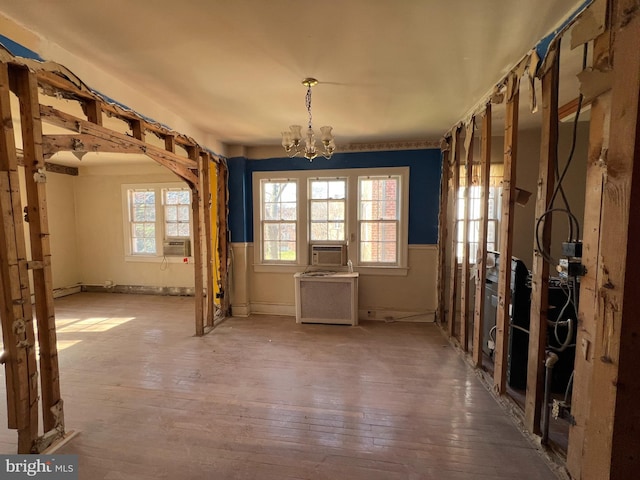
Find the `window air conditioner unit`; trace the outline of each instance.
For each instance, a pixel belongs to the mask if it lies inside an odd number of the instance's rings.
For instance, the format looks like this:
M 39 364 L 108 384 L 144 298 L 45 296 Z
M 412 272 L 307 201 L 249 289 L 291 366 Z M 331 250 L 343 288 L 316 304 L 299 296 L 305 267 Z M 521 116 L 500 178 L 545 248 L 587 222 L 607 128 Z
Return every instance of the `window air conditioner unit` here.
M 186 238 L 166 238 L 163 243 L 163 256 L 172 256 L 187 257 L 191 255 L 190 246 L 190 239 Z
M 311 246 L 311 264 L 315 266 L 341 266 L 346 265 L 347 259 L 347 254 L 346 245 L 342 244 L 335 244 L 331 245 L 327 244 L 315 244 Z

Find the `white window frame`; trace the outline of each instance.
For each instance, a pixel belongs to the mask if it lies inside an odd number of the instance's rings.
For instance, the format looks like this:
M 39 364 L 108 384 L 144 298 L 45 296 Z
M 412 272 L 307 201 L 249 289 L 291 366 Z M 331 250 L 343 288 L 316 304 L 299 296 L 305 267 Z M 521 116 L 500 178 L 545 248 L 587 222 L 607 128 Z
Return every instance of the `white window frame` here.
M 373 176 L 358 176 L 358 197 L 357 202 L 359 207 L 358 212 L 358 232 L 361 236 L 362 228 L 363 223 L 375 223 L 381 225 L 394 225 L 396 232 L 394 243 L 396 244 L 396 257 L 395 262 L 365 261 L 360 258 L 358 260 L 358 265 L 381 266 L 397 266 L 399 261 L 400 221 L 400 212 L 402 205 L 402 178 L 398 175 L 377 175 Z M 371 180 L 392 180 L 397 181 L 396 204 L 394 218 L 368 218 L 366 219 L 362 218 L 362 209 L 360 208 L 362 201 L 362 181 Z M 359 236 L 359 257 L 362 257 L 362 247 L 363 239 Z M 376 243 L 385 243 L 381 241 Z M 381 200 L 384 202 L 387 200 Z
M 300 199 L 299 195 L 300 187 L 298 180 L 289 178 L 262 178 L 259 183 L 259 209 L 256 213 L 255 209 L 253 214 L 259 218 L 259 235 L 261 239 L 259 246 L 259 250 L 261 263 L 268 264 L 288 264 L 293 265 L 297 264 L 299 256 L 299 235 Z M 263 206 L 264 192 L 264 185 L 268 183 L 290 183 L 296 185 L 296 219 L 268 219 L 264 218 L 264 210 Z M 274 260 L 265 258 L 265 246 L 262 240 L 264 235 L 264 230 L 267 225 L 284 224 L 295 224 L 296 237 L 295 242 L 296 246 L 295 250 L 296 258 L 292 260 Z
M 309 190 L 309 179 L 326 179 L 347 178 L 347 196 L 345 229 L 348 257 L 360 274 L 387 275 L 407 275 L 408 267 L 409 189 L 409 177 L 410 169 L 406 167 L 391 167 L 317 170 L 254 172 L 252 176 L 253 189 L 252 193 L 253 203 L 254 248 L 253 265 L 255 272 L 298 272 L 310 267 L 310 255 Z M 396 264 L 360 264 L 359 259 L 358 189 L 358 177 L 396 176 L 400 177 L 400 213 L 398 233 L 398 256 Z M 283 263 L 265 262 L 262 257 L 261 198 L 261 183 L 263 179 L 278 180 L 298 180 L 297 197 L 298 197 L 297 250 L 296 261 L 292 263 Z
M 310 244 L 342 244 L 347 242 L 348 234 L 347 228 L 349 189 L 349 180 L 347 177 L 319 176 L 317 177 L 311 177 L 307 179 L 308 187 L 307 192 L 311 192 L 312 190 L 311 184 L 316 181 L 342 181 L 345 185 L 345 195 L 344 199 L 333 199 L 329 198 L 323 199 L 313 199 L 311 194 L 309 194 L 307 199 L 308 207 L 308 227 L 309 236 L 308 240 Z M 312 239 L 312 225 L 314 221 L 312 218 L 312 209 L 314 203 L 326 202 L 327 203 L 334 201 L 341 201 L 344 205 L 344 220 L 341 222 L 344 223 L 344 237 L 341 239 L 325 239 L 327 240 Z M 327 224 L 332 222 L 326 220 Z M 336 221 L 335 223 L 340 223 L 340 221 Z
M 493 196 L 487 194 L 487 201 L 490 202 L 487 219 L 488 227 L 488 232 L 491 224 L 494 226 L 494 250 L 498 250 L 499 246 L 499 232 L 502 186 L 490 186 L 488 191 L 493 193 Z M 464 222 L 463 214 L 466 191 L 467 186 L 460 186 L 457 193 L 456 232 L 458 236 L 456 244 L 456 253 L 457 263 L 461 265 L 464 246 L 464 241 L 460 239 Z M 469 215 L 467 226 L 469 229 L 474 225 L 480 228 L 481 198 L 481 186 L 473 185 L 471 187 L 476 195 L 471 198 L 472 203 L 475 202 L 477 208 L 470 208 Z M 469 264 L 475 264 L 477 259 L 477 254 L 478 242 L 469 241 L 470 247 Z M 487 237 L 486 241 L 488 250 L 490 241 Z M 475 210 L 478 215 L 472 215 Z M 468 231 L 466 239 L 470 238 Z M 475 244 L 476 250 L 472 249 Z M 493 211 L 493 215 L 489 214 Z
M 168 238 L 165 234 L 165 224 L 164 191 L 168 189 L 180 189 L 189 190 L 191 196 L 192 193 L 186 183 L 176 182 L 169 183 L 148 183 L 126 184 L 121 184 L 122 200 L 123 223 L 124 259 L 128 262 L 157 262 L 180 263 L 184 263 L 184 257 L 163 256 L 163 241 Z M 132 244 L 131 219 L 130 217 L 131 211 L 129 203 L 129 190 L 153 190 L 155 193 L 155 226 L 156 254 L 145 254 L 133 253 Z M 190 210 L 190 215 L 189 219 L 190 227 L 190 235 L 183 238 L 189 238 L 193 246 L 193 225 L 192 210 Z M 187 261 L 193 263 L 193 256 L 188 256 Z

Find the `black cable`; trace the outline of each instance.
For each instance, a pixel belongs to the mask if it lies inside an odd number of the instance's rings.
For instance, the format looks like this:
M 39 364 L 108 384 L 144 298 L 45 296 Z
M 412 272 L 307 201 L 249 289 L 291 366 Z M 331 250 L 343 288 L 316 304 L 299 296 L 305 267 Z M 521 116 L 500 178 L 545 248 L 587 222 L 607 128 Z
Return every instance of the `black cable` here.
M 536 235 L 536 245 L 544 260 L 555 266 L 555 261 L 547 251 L 543 247 L 540 240 L 540 234 L 539 227 L 543 219 L 554 211 L 564 212 L 568 215 L 569 229 L 568 242 L 579 241 L 580 237 L 580 223 L 572 212 L 568 201 L 563 190 L 562 183 L 567 173 L 573 159 L 575 152 L 577 140 L 577 128 L 584 98 L 580 92 L 575 118 L 573 122 L 572 141 L 571 148 L 568 156 L 567 161 L 561 174 L 560 175 L 558 163 L 555 164 L 557 182 L 551 197 L 548 203 L 547 209 L 539 218 L 536 223 L 535 233 Z M 566 208 L 562 209 L 553 207 L 556 198 L 559 192 L 561 195 Z M 583 47 L 583 60 L 582 62 L 583 70 L 586 69 L 588 54 L 588 44 L 585 43 Z

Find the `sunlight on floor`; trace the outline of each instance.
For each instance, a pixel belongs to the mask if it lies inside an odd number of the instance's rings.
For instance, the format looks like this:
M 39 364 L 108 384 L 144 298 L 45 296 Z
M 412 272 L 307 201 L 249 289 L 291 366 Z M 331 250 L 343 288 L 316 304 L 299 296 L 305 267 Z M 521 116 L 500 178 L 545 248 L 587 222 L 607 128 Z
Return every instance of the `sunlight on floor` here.
M 115 327 L 126 323 L 136 318 L 134 317 L 95 317 L 82 320 L 79 320 L 62 327 L 58 329 L 58 333 L 92 332 L 102 332 L 107 331 Z

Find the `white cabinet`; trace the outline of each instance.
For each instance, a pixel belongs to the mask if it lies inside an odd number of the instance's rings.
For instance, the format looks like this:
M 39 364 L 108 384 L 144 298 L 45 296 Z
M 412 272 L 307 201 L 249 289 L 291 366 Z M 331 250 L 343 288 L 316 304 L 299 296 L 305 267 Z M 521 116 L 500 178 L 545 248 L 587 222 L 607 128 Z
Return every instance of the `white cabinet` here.
M 358 273 L 338 273 L 308 272 L 308 273 L 295 273 L 296 323 L 316 323 L 358 325 Z

